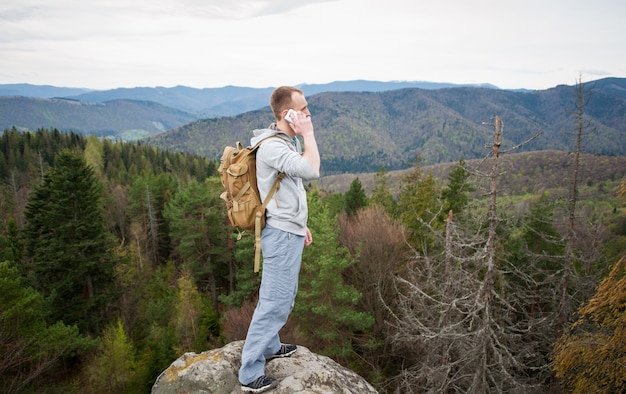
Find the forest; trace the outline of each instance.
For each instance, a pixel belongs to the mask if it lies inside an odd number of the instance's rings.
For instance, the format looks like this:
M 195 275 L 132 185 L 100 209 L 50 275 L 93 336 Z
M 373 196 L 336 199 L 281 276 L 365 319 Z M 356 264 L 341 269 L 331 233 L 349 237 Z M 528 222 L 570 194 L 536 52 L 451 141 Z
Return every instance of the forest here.
M 281 335 L 283 340 L 305 346 L 361 374 L 382 393 L 484 393 L 623 392 L 626 387 L 624 323 L 626 294 L 626 180 L 580 180 L 582 144 L 586 131 L 581 105 L 572 120 L 572 165 L 568 167 L 569 188 L 502 197 L 499 191 L 501 159 L 512 152 L 502 150 L 501 118 L 495 117 L 484 160 L 470 165 L 461 157 L 443 180 L 425 172 L 419 160 L 403 175 L 398 193 L 392 193 L 385 168 L 376 173 L 370 194 L 356 176 L 345 193 L 331 193 L 315 183 L 308 184 L 309 223 L 315 242 L 305 249 L 296 306 Z M 222 189 L 214 161 L 195 154 L 168 151 L 138 142 L 129 143 L 49 129 L 23 132 L 7 128 L 0 138 L 0 254 L 0 392 L 147 393 L 159 373 L 185 352 L 201 352 L 245 337 L 261 276 L 253 272 L 253 239 L 229 227 L 220 195 Z

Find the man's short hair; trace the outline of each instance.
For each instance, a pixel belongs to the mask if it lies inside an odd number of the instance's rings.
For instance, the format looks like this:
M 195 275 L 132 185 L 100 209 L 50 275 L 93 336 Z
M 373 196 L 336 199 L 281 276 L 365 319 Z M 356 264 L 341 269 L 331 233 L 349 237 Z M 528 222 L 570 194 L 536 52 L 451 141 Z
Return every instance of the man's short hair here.
M 275 89 L 272 94 L 270 98 L 270 106 L 273 112 L 276 119 L 281 121 L 282 117 L 282 110 L 289 109 L 292 103 L 292 93 L 297 92 L 303 94 L 302 90 L 298 88 L 290 86 L 282 86 Z

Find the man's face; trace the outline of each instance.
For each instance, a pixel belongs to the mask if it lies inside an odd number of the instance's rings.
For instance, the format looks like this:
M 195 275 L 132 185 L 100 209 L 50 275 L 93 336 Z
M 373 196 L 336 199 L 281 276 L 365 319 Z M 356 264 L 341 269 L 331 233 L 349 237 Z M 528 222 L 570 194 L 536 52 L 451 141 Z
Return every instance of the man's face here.
M 311 115 L 308 108 L 308 104 L 303 94 L 302 94 L 298 92 L 294 92 L 292 95 L 292 108 L 290 108 L 296 111 L 300 111 L 309 116 Z

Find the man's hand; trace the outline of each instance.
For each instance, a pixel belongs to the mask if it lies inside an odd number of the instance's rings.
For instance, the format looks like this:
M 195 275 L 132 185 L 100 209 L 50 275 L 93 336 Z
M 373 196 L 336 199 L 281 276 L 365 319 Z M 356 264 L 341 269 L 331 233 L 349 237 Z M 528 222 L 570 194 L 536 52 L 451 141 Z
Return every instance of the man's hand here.
M 318 176 L 320 171 L 320 157 L 314 133 L 314 128 L 311 120 L 311 116 L 307 113 L 299 111 L 294 118 L 292 123 L 290 123 L 290 127 L 294 130 L 295 134 L 303 137 L 304 147 L 303 157 L 308 160 Z
M 305 243 L 304 241 L 305 246 L 308 246 L 312 244 L 313 240 L 312 235 L 308 227 L 306 228 L 306 232 Z
M 294 131 L 296 135 L 299 135 L 303 137 L 310 136 L 314 136 L 314 128 L 312 122 L 311 116 L 306 113 L 298 110 L 292 118 L 293 122 L 294 123 L 290 123 L 290 125 Z

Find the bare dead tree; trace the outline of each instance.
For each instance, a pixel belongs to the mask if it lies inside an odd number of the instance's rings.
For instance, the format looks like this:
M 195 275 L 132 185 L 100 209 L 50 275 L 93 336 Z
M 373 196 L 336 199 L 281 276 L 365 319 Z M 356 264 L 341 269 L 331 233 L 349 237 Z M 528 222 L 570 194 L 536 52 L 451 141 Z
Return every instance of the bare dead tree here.
M 397 379 L 397 391 L 403 393 L 422 392 L 439 393 L 536 392 L 539 385 L 532 376 L 535 369 L 547 367 L 530 365 L 533 349 L 525 334 L 532 330 L 534 322 L 527 318 L 520 318 L 524 313 L 525 294 L 513 291 L 507 278 L 508 270 L 498 239 L 499 218 L 496 210 L 500 157 L 505 151 L 501 151 L 502 121 L 496 116 L 494 125 L 494 140 L 490 154 L 492 166 L 488 173 L 474 172 L 488 180 L 489 205 L 484 213 L 486 217 L 477 217 L 465 223 L 457 223 L 451 211 L 446 221 L 445 234 L 436 231 L 430 223 L 420 219 L 423 226 L 431 230 L 441 248 L 415 254 L 405 274 L 395 277 L 398 298 L 396 311 L 390 311 L 394 328 L 394 341 L 398 347 L 407 347 L 416 352 L 421 351 L 420 361 L 404 369 Z
M 575 139 L 575 145 L 573 157 L 572 176 L 567 207 L 568 216 L 567 227 L 565 238 L 566 249 L 564 259 L 563 273 L 560 285 L 560 290 L 561 296 L 558 311 L 557 328 L 557 338 L 561 337 L 564 327 L 569 321 L 574 308 L 570 294 L 570 289 L 572 276 L 577 276 L 577 272 L 573 268 L 573 263 L 577 260 L 575 243 L 577 242 L 576 225 L 577 221 L 576 215 L 578 198 L 578 188 L 581 165 L 581 154 L 583 141 L 585 130 L 589 127 L 589 123 L 584 120 L 584 109 L 587 104 L 590 97 L 585 91 L 585 87 L 579 75 L 575 88 L 575 95 L 576 95 L 574 116 L 576 128 Z

